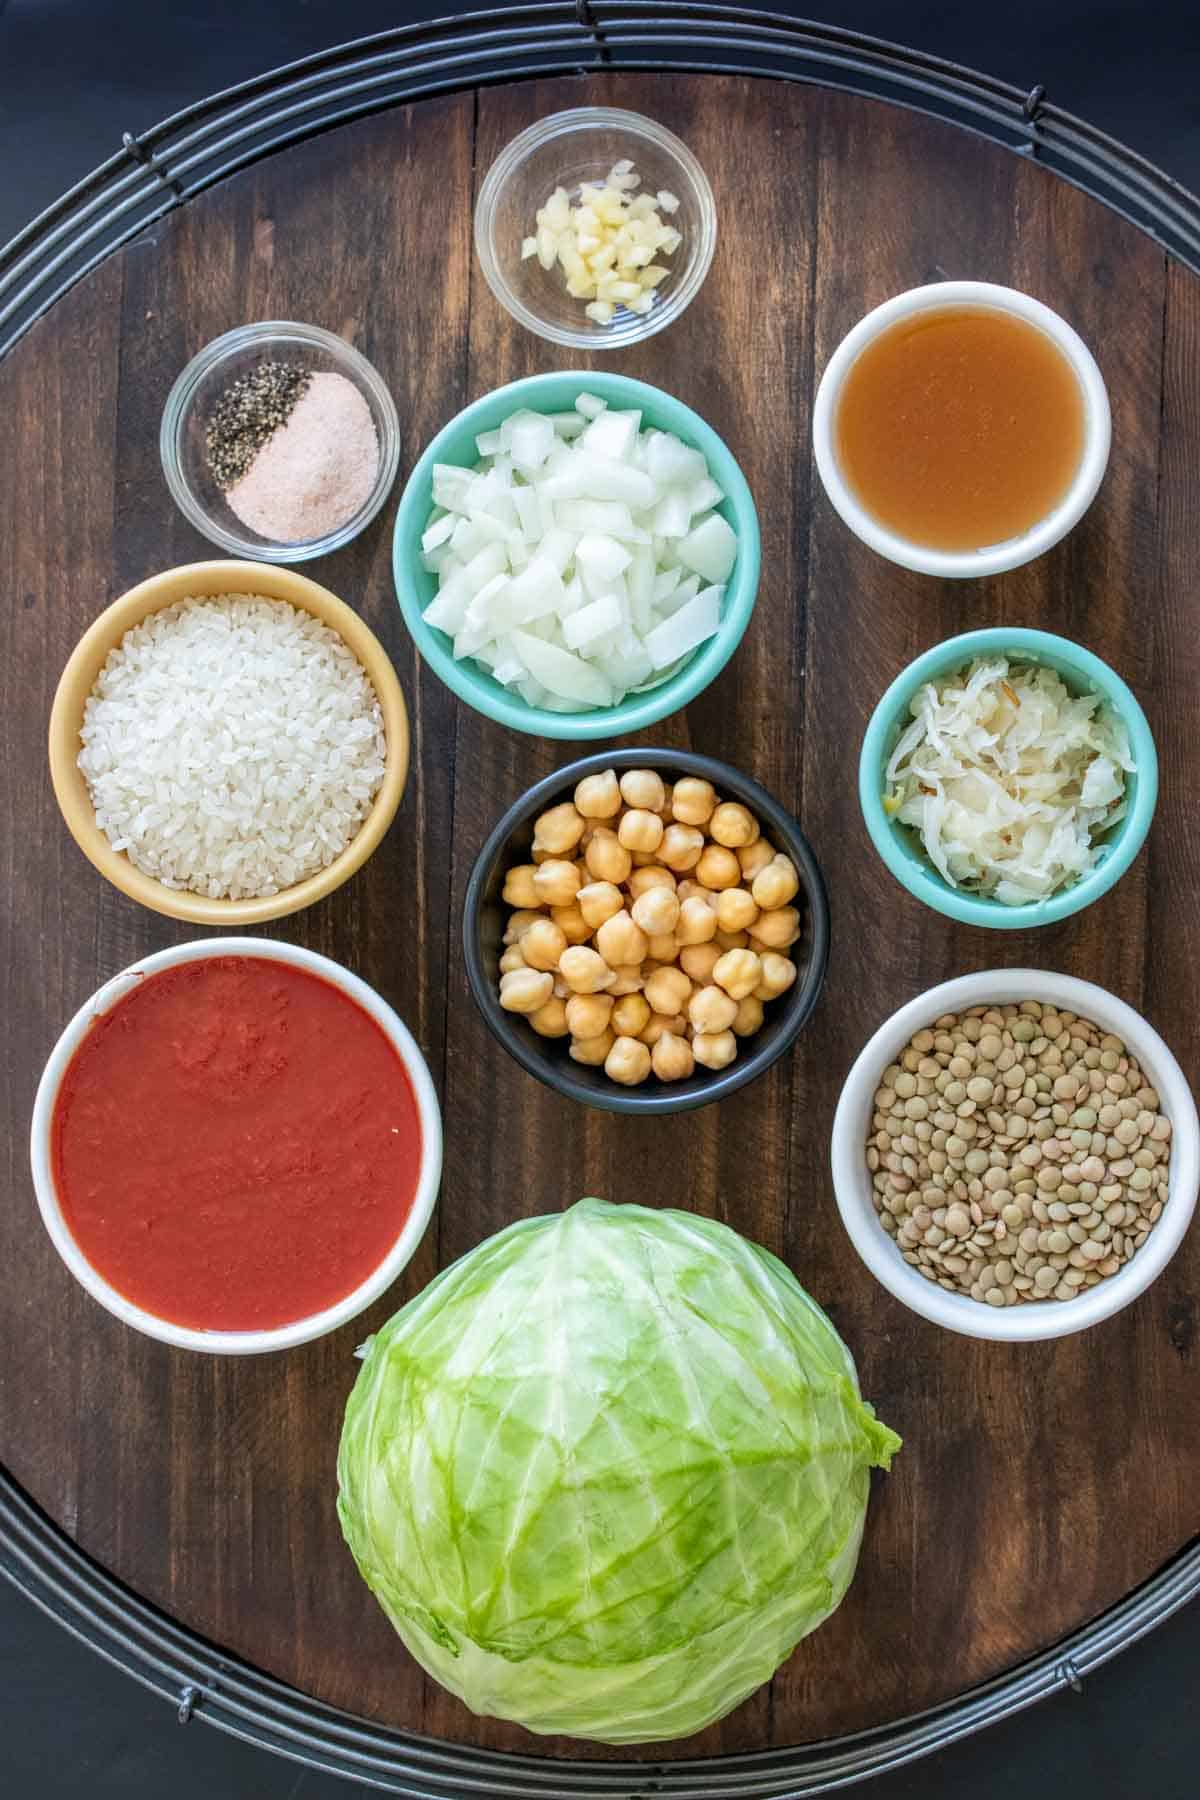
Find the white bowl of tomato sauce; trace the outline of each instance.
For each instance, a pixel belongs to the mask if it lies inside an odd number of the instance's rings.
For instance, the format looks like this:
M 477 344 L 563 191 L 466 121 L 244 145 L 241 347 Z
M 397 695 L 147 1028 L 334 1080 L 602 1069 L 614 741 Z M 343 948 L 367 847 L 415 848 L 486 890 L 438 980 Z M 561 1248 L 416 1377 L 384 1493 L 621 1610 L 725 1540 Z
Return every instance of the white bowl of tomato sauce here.
M 146 957 L 105 984 L 73 1017 L 46 1063 L 33 1111 L 31 1150 L 35 1192 L 46 1227 L 66 1265 L 94 1298 L 126 1324 L 171 1345 L 222 1355 L 283 1350 L 333 1331 L 362 1312 L 395 1281 L 420 1243 L 434 1206 L 441 1174 L 442 1134 L 438 1098 L 422 1053 L 398 1015 L 368 984 L 326 957 L 279 941 L 228 937 L 191 942 Z

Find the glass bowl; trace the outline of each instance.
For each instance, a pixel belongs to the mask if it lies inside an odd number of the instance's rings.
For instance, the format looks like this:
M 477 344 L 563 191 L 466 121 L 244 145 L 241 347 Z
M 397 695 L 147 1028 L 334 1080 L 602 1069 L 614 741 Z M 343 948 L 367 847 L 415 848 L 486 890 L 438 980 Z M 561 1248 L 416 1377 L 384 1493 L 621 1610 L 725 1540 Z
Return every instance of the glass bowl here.
M 716 239 L 716 210 L 711 188 L 696 158 L 678 138 L 654 121 L 627 110 L 586 106 L 553 114 L 515 137 L 493 163 L 480 189 L 475 215 L 475 245 L 486 280 L 497 298 L 520 323 L 540 336 L 564 346 L 590 351 L 628 347 L 658 333 L 682 314 L 702 285 L 712 260 Z M 581 182 L 603 182 L 615 162 L 628 158 L 642 180 L 638 192 L 671 191 L 681 203 L 670 219 L 683 238 L 673 256 L 662 258 L 672 271 L 655 291 L 655 302 L 648 314 L 637 315 L 620 306 L 611 324 L 601 326 L 586 317 L 584 301 L 568 294 L 561 268 L 543 269 L 536 256 L 522 260 L 522 240 L 535 232 L 535 215 L 558 185 L 574 198 Z
M 203 535 L 236 556 L 280 563 L 296 563 L 329 553 L 353 540 L 379 512 L 394 482 L 399 462 L 399 421 L 392 397 L 375 368 L 345 340 L 319 327 L 286 321 L 266 321 L 238 327 L 213 340 L 188 363 L 169 393 L 160 428 L 160 453 L 167 484 L 180 510 Z M 236 517 L 208 470 L 203 434 L 212 408 L 228 385 L 264 360 L 285 360 L 313 373 L 334 372 L 351 381 L 369 407 L 379 444 L 379 470 L 367 502 L 335 530 L 311 539 L 277 542 L 260 536 Z

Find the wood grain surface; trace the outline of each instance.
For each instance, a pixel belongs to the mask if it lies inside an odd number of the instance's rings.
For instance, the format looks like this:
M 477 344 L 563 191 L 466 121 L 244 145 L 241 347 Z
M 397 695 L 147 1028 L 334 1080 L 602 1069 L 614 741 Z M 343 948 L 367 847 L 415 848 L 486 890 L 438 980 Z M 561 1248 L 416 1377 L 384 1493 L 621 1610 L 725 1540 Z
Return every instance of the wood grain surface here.
M 522 1731 L 474 1718 L 411 1663 L 353 1568 L 336 1523 L 334 1461 L 355 1344 L 443 1265 L 516 1217 L 561 1208 L 585 1192 L 718 1215 L 785 1258 L 831 1313 L 858 1358 L 865 1393 L 907 1441 L 891 1476 L 877 1481 L 859 1574 L 844 1605 L 759 1694 L 681 1753 L 716 1754 L 806 1742 L 892 1720 L 950 1697 L 1052 1643 L 1145 1580 L 1200 1530 L 1200 1238 L 1195 1234 L 1141 1302 L 1087 1336 L 1027 1347 L 972 1343 L 917 1320 L 872 1282 L 841 1232 L 826 1151 L 840 1083 L 865 1037 L 893 1008 L 939 978 L 998 964 L 1058 968 L 1101 982 L 1147 1013 L 1194 1077 L 1200 1071 L 1198 845 L 1200 643 L 1193 600 L 1195 473 L 1200 463 L 1200 287 L 1133 228 L 1029 161 L 917 114 L 813 87 L 728 78 L 625 76 L 531 83 L 427 102 L 333 131 L 237 176 L 158 225 L 68 294 L 0 366 L 0 661 L 4 1186 L 0 1225 L 0 1459 L 67 1533 L 134 1589 L 214 1641 L 316 1696 L 390 1724 L 502 1749 L 538 1749 Z M 614 365 L 674 392 L 708 418 L 741 460 L 763 520 L 763 583 L 743 647 L 709 692 L 642 740 L 706 750 L 754 774 L 799 816 L 828 877 L 835 939 L 826 996 L 793 1055 L 721 1107 L 653 1123 L 578 1109 L 525 1076 L 490 1037 L 471 1004 L 455 936 L 470 863 L 501 809 L 573 750 L 508 733 L 458 703 L 417 661 L 391 591 L 388 508 L 364 538 L 312 572 L 362 612 L 393 654 L 413 717 L 413 771 L 396 825 L 363 873 L 321 905 L 267 929 L 347 963 L 396 1006 L 423 1045 L 444 1101 L 447 1161 L 436 1221 L 399 1287 L 341 1334 L 279 1357 L 221 1361 L 171 1351 L 122 1328 L 75 1286 L 38 1222 L 26 1159 L 31 1097 L 46 1054 L 76 1006 L 130 960 L 195 933 L 136 907 L 101 881 L 67 838 L 50 791 L 44 745 L 49 699 L 70 647 L 106 602 L 152 571 L 212 554 L 172 507 L 157 461 L 158 416 L 179 367 L 216 333 L 255 317 L 309 319 L 352 337 L 391 384 L 403 425 L 402 481 L 433 432 L 468 400 L 518 375 L 581 364 L 515 326 L 486 289 L 470 248 L 473 189 L 504 142 L 543 113 L 589 99 L 655 115 L 690 142 L 715 187 L 721 236 L 708 284 L 681 322 Z M 934 915 L 897 887 L 868 844 L 855 797 L 856 747 L 880 691 L 916 653 L 954 631 L 995 623 L 1047 626 L 1111 660 L 1145 703 L 1162 757 L 1162 795 L 1148 848 L 1114 891 L 1078 918 L 1036 933 L 981 933 Z M 1070 539 L 1031 567 L 982 583 L 942 584 L 884 564 L 843 529 L 814 481 L 808 434 L 814 378 L 849 325 L 888 294 L 942 276 L 1005 280 L 1062 310 L 1095 349 L 1113 400 L 1113 459 L 1098 501 Z M 580 1758 L 606 1752 L 555 1740 L 546 1751 Z

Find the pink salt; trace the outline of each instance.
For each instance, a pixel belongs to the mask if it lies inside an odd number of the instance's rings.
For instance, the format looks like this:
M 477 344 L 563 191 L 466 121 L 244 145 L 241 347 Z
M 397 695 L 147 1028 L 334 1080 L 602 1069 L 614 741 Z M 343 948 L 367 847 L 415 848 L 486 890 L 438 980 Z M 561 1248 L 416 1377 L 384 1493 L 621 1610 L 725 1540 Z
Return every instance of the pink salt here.
M 227 502 L 241 522 L 264 538 L 280 542 L 298 542 L 325 536 L 347 522 L 366 502 L 377 479 L 380 456 L 378 440 L 369 407 L 355 385 L 337 372 L 316 372 L 287 419 L 264 444 L 243 477 L 226 491 Z

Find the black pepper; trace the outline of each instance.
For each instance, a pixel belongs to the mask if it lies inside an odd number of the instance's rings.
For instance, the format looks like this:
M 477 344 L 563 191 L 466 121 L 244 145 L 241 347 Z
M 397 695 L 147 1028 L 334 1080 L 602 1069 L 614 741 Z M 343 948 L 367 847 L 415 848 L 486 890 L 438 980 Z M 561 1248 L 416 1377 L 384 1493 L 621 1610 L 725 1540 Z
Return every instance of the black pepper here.
M 218 398 L 205 430 L 206 456 L 210 472 L 218 487 L 225 491 L 245 475 L 263 445 L 278 428 L 284 424 L 311 381 L 311 373 L 295 365 L 278 361 L 265 361 L 231 383 Z

